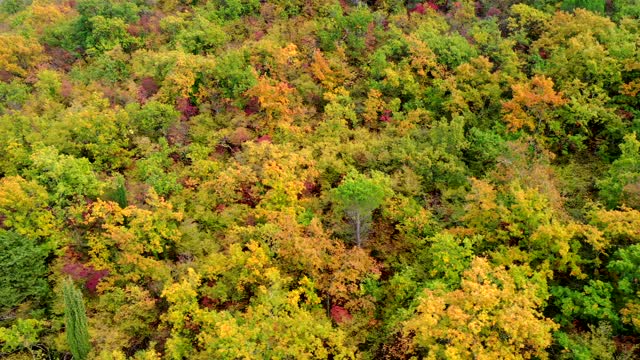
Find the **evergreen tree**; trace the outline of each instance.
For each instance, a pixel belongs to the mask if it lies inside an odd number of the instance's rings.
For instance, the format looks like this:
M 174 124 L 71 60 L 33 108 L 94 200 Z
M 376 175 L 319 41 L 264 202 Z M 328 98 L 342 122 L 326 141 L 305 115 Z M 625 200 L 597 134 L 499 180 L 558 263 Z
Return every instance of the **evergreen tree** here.
M 2 269 L 0 273 L 0 313 L 10 310 L 28 300 L 32 300 L 38 303 L 47 297 L 49 289 L 46 279 L 47 271 L 45 259 L 49 253 L 46 249 L 25 237 L 10 231 L 0 230 L 0 265 Z
M 83 360 L 87 359 L 90 349 L 88 329 L 88 325 L 85 308 L 81 292 L 74 285 L 70 278 L 63 283 L 63 294 L 65 306 L 66 327 L 67 341 L 75 360 Z

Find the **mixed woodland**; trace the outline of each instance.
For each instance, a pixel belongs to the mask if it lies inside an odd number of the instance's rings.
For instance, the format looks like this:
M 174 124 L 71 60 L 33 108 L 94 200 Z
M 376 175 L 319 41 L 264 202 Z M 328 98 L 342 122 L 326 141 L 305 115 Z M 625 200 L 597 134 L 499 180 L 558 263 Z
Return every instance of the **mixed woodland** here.
M 383 0 L 0 0 L 0 357 L 8 359 L 146 360 L 219 359 L 627 359 L 640 358 L 640 3 L 636 0 L 430 0 L 426 2 Z

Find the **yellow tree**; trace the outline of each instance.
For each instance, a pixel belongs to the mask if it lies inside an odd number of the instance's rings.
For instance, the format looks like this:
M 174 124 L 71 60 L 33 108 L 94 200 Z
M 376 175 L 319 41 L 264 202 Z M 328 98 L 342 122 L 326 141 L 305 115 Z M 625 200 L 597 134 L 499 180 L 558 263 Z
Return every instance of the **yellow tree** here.
M 59 226 L 58 222 L 49 208 L 48 195 L 46 189 L 38 184 L 34 181 L 28 181 L 20 177 L 15 177 L 11 176 L 0 179 L 0 215 L 3 219 L 2 226 L 12 230 L 19 234 L 27 237 L 33 240 L 45 240 L 54 246 L 60 241 Z
M 316 359 L 321 358 L 352 359 L 354 350 L 347 345 L 346 336 L 341 330 L 332 328 L 330 321 L 319 306 L 319 299 L 314 293 L 313 283 L 305 277 L 296 284 L 291 284 L 290 279 L 282 277 L 276 268 L 259 269 L 255 268 L 250 271 L 257 276 L 269 277 L 268 281 L 254 289 L 254 294 L 249 305 L 242 311 L 232 312 L 228 310 L 218 311 L 201 307 L 198 302 L 198 295 L 203 279 L 190 267 L 184 280 L 167 287 L 162 294 L 169 304 L 169 308 L 163 319 L 166 325 L 170 327 L 171 335 L 166 344 L 166 358 L 171 359 L 234 359 L 275 358 Z M 265 259 L 255 259 L 251 254 L 246 265 L 251 266 Z M 288 285 L 293 285 L 294 289 L 287 290 Z M 253 244 L 253 250 L 259 249 Z
M 23 36 L 5 33 L 0 35 L 0 68 L 10 74 L 23 77 L 27 75 L 29 70 L 32 70 L 35 66 L 46 58 L 43 52 L 43 48 L 38 42 L 31 39 L 27 39 Z
M 272 131 L 279 127 L 286 128 L 291 124 L 292 118 L 292 112 L 290 106 L 290 97 L 293 92 L 293 88 L 286 83 L 282 82 L 276 82 L 264 76 L 258 79 L 257 84 L 248 90 L 246 94 L 251 97 L 256 97 L 265 113 L 264 119 L 260 124 L 260 128 Z
M 550 320 L 544 317 L 540 310 L 547 296 L 545 277 L 535 273 L 526 267 L 512 267 L 510 271 L 502 267 L 493 268 L 484 258 L 476 258 L 472 263 L 471 268 L 465 272 L 460 289 L 449 292 L 426 290 L 418 306 L 416 315 L 403 323 L 403 336 L 413 336 L 414 351 L 426 353 L 426 359 L 513 359 L 548 358 L 545 349 L 552 344 L 552 332 L 559 327 Z
M 99 200 L 92 204 L 85 217 L 85 225 L 92 227 L 93 231 L 87 236 L 92 265 L 99 269 L 109 270 L 113 276 L 107 278 L 112 282 L 120 281 L 133 282 L 150 279 L 158 281 L 167 281 L 170 277 L 170 270 L 165 261 L 175 249 L 182 236 L 178 226 L 183 217 L 182 213 L 174 211 L 172 205 L 166 202 L 151 189 L 146 200 L 150 210 L 129 206 L 123 209 L 116 203 Z
M 535 76 L 532 80 L 526 83 L 519 83 L 512 85 L 513 99 L 503 103 L 504 120 L 511 131 L 517 131 L 524 128 L 529 131 L 538 133 L 545 130 L 553 118 L 551 113 L 554 108 L 564 104 L 566 101 L 561 93 L 556 92 L 553 88 L 554 84 L 552 79 L 542 76 Z

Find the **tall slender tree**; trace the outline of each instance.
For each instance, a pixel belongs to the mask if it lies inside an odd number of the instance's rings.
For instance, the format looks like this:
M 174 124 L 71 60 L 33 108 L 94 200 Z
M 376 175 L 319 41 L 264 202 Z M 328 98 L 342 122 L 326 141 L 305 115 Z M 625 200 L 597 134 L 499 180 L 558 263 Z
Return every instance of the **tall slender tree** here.
M 87 359 L 90 348 L 87 317 L 82 295 L 82 293 L 76 288 L 71 279 L 67 279 L 63 285 L 63 294 L 65 306 L 66 330 L 68 344 L 75 360 L 83 360 Z

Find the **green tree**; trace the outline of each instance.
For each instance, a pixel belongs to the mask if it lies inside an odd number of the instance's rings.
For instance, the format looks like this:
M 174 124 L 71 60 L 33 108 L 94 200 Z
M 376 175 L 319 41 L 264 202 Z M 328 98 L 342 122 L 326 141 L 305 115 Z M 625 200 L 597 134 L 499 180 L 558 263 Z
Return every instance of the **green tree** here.
M 66 205 L 71 201 L 83 196 L 94 197 L 100 194 L 102 186 L 92 168 L 92 164 L 85 158 L 76 158 L 72 156 L 59 154 L 57 150 L 53 147 L 47 147 L 36 151 L 31 155 L 32 164 L 31 168 L 27 170 L 28 177 L 36 181 L 47 188 L 52 199 L 57 205 Z
M 27 357 L 20 357 L 17 359 L 44 359 L 44 357 L 40 357 L 41 353 L 32 349 L 34 345 L 39 344 L 40 336 L 44 329 L 46 322 L 41 320 L 31 319 L 19 319 L 10 327 L 0 327 L 0 356 L 4 357 L 9 353 L 19 350 L 26 349 L 31 352 L 31 356 Z M 9 356 L 8 359 L 14 359 L 13 357 Z
M 636 18 L 634 19 L 640 18 L 640 5 L 637 1 L 633 0 L 619 0 L 614 3 L 615 9 L 615 13 L 614 18 L 624 18 L 622 17 Z
M 135 2 L 121 1 L 83 0 L 78 2 L 77 9 L 80 16 L 75 19 L 71 29 L 71 34 L 62 34 L 72 38 L 76 44 L 93 53 L 100 53 L 111 49 L 118 45 L 128 50 L 137 43 L 138 39 L 133 36 L 128 32 L 127 25 L 137 20 L 139 9 Z
M 577 318 L 587 322 L 596 323 L 599 321 L 609 321 L 615 328 L 620 328 L 620 319 L 615 307 L 613 295 L 613 287 L 610 283 L 599 280 L 589 280 L 588 284 L 584 285 L 582 291 L 571 289 L 567 287 L 559 286 L 552 287 L 550 291 L 553 296 L 553 302 L 560 310 L 560 314 L 556 315 L 555 320 L 562 325 L 568 325 Z
M 153 140 L 166 135 L 169 128 L 179 120 L 180 113 L 172 106 L 155 101 L 150 101 L 142 106 L 134 103 L 128 105 L 126 109 L 130 116 L 133 124 L 141 135 L 147 136 Z
M 91 348 L 89 341 L 88 325 L 82 293 L 76 288 L 71 279 L 67 279 L 63 285 L 63 293 L 65 308 L 65 317 L 67 341 L 75 360 L 83 360 L 87 359 Z
M 226 43 L 231 37 L 227 34 L 221 26 L 214 22 L 210 22 L 205 18 L 201 16 L 196 16 L 189 24 L 177 34 L 176 41 L 179 46 L 186 51 L 195 54 L 201 54 L 212 53 Z
M 625 135 L 623 144 L 620 144 L 621 154 L 619 158 L 613 162 L 606 177 L 596 183 L 600 191 L 600 195 L 610 209 L 619 205 L 624 198 L 625 189 L 628 185 L 632 185 L 640 180 L 640 141 L 637 140 L 635 133 Z
M 573 10 L 577 8 L 580 8 L 599 13 L 604 13 L 605 7 L 605 0 L 564 0 L 562 3 L 562 10 Z
M 31 1 L 25 0 L 5 0 L 1 2 L 0 3 L 0 13 L 3 12 L 9 14 L 14 14 L 24 9 Z
M 0 274 L 0 313 L 10 310 L 28 300 L 39 302 L 49 293 L 49 286 L 46 279 L 48 271 L 46 264 L 46 258 L 49 252 L 46 248 L 25 237 L 9 231 L 0 230 L 0 266 L 2 270 Z
M 129 50 L 136 44 L 137 39 L 129 34 L 127 31 L 127 25 L 121 18 L 106 18 L 100 15 L 89 19 L 89 22 L 92 29 L 91 33 L 85 38 L 86 45 L 90 53 L 99 53 L 110 50 L 119 45 L 122 49 Z
M 421 40 L 431 48 L 436 55 L 439 63 L 444 65 L 451 69 L 453 69 L 462 64 L 467 62 L 478 55 L 476 48 L 472 45 L 463 36 L 456 32 L 451 32 L 450 27 L 443 18 L 432 18 L 423 23 L 415 33 L 417 38 Z
M 248 64 L 249 52 L 243 49 L 226 52 L 227 53 L 217 59 L 216 66 L 213 68 L 214 78 L 221 94 L 226 98 L 233 100 L 238 99 L 242 93 L 249 89 L 257 83 L 257 78 L 255 70 Z
M 372 177 L 368 177 L 355 171 L 349 172 L 341 184 L 334 189 L 332 193 L 339 207 L 342 208 L 354 225 L 356 245 L 360 248 L 366 239 L 366 234 L 371 224 L 373 211 L 381 206 L 390 191 L 388 183 L 381 173 L 374 173 Z
M 29 97 L 30 91 L 29 87 L 21 82 L 16 80 L 9 83 L 0 82 L 0 114 L 18 110 L 22 108 L 22 107 Z

